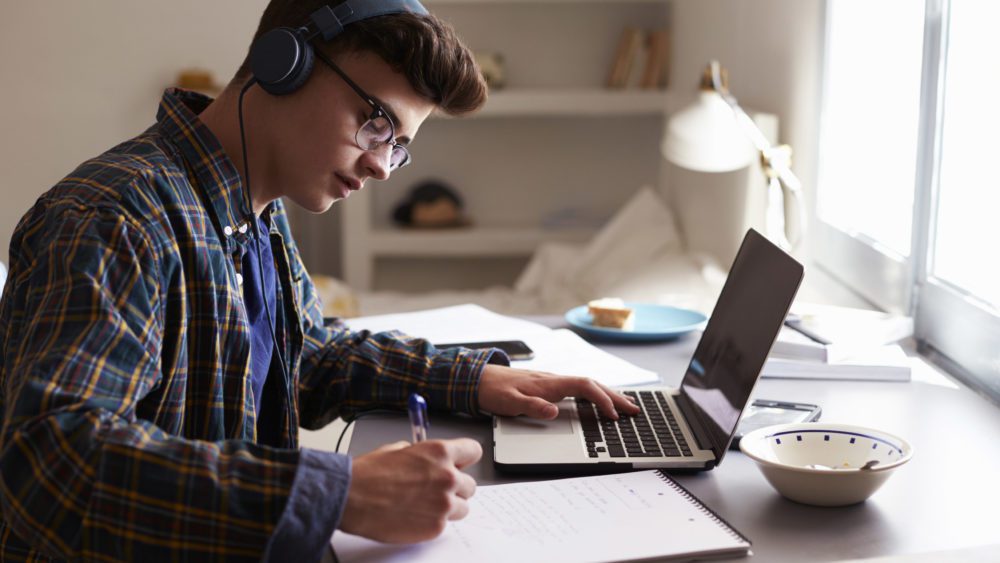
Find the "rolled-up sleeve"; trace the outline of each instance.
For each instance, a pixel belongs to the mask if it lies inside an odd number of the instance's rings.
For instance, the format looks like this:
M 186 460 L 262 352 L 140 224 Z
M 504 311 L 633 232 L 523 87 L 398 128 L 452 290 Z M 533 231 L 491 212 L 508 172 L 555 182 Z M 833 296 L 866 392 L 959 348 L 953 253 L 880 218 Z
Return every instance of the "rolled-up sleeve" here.
M 375 333 L 351 330 L 341 323 L 324 321 L 320 300 L 291 237 L 284 214 L 273 216 L 286 241 L 286 248 L 296 285 L 304 337 L 299 376 L 300 426 L 310 429 L 319 428 L 338 417 L 349 417 L 360 410 L 376 407 L 404 408 L 410 393 L 417 392 L 423 395 L 431 409 L 468 414 L 481 414 L 478 405 L 479 382 L 484 367 L 489 364 L 509 365 L 509 357 L 499 349 L 474 350 L 462 348 L 437 349 L 427 340 L 392 331 Z
M 348 417 L 360 410 L 374 407 L 405 408 L 410 393 L 417 392 L 424 396 L 430 409 L 469 414 L 479 414 L 478 393 L 482 370 L 489 364 L 510 365 L 507 356 L 498 349 L 475 350 L 460 348 L 436 349 L 426 340 L 405 335 L 395 331 L 372 333 L 368 331 L 353 331 L 344 327 L 330 327 L 307 334 L 299 387 L 301 426 L 308 428 L 318 428 L 339 416 Z
M 263 560 L 276 562 L 291 561 L 307 562 L 319 560 L 323 550 L 340 522 L 346 504 L 351 474 L 351 458 L 345 455 L 303 448 L 289 499 L 284 512 L 275 529 Z

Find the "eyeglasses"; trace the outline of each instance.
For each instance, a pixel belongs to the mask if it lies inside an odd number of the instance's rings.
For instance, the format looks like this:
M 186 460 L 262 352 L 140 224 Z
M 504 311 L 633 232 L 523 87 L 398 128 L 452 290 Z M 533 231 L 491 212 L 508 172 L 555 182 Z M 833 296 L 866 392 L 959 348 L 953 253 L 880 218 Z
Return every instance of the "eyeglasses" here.
M 376 150 L 387 144 L 391 145 L 389 168 L 392 171 L 410 164 L 411 158 L 409 151 L 395 140 L 395 130 L 391 119 L 386 111 L 368 94 L 352 80 L 331 60 L 317 49 L 314 54 L 334 71 L 363 99 L 371 106 L 372 112 L 368 119 L 358 130 L 355 136 L 355 141 L 359 148 L 366 151 Z

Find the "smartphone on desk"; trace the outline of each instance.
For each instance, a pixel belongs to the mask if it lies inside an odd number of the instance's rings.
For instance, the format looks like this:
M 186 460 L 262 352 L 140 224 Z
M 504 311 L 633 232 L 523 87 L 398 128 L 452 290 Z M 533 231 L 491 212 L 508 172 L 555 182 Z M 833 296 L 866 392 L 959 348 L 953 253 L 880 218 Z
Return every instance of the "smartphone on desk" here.
M 487 341 L 456 343 L 434 344 L 435 348 L 445 348 L 462 347 L 474 349 L 497 348 L 505 352 L 511 360 L 531 360 L 534 356 L 533 350 L 522 341 L 518 340 L 509 340 L 505 341 Z
M 821 409 L 818 405 L 758 399 L 753 402 L 739 422 L 730 449 L 739 449 L 739 442 L 743 436 L 754 430 L 772 425 L 788 423 L 809 422 L 818 420 L 821 414 Z

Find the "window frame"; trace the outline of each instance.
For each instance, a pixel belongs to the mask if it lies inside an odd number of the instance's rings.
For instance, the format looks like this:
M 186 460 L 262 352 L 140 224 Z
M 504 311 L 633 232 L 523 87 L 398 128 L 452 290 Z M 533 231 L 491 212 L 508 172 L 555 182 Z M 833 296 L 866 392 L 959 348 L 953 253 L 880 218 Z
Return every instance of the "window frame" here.
M 919 124 L 910 257 L 902 257 L 862 234 L 845 232 L 821 220 L 817 212 L 813 230 L 817 265 L 881 309 L 913 315 L 915 323 L 914 335 L 919 351 L 933 359 L 966 384 L 983 392 L 995 401 L 1000 402 L 1000 311 L 931 274 L 931 257 L 934 247 L 940 178 L 941 149 L 947 64 L 950 0 L 925 0 Z M 825 1 L 824 53 L 821 91 L 825 99 L 829 50 L 831 1 Z

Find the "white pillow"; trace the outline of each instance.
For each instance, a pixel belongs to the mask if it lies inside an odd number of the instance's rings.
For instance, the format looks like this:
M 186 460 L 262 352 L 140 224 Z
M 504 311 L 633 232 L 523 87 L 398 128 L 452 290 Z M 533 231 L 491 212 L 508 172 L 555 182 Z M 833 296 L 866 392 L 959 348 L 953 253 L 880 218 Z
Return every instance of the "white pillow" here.
M 578 295 L 598 297 L 618 285 L 651 260 L 669 253 L 681 253 L 682 247 L 672 212 L 658 195 L 650 187 L 642 187 L 609 221 L 578 256 L 567 277 Z
M 631 275 L 621 279 L 612 287 L 602 288 L 601 295 L 611 295 L 619 297 L 626 301 L 667 305 L 695 310 L 708 314 L 712 311 L 726 276 L 713 262 L 704 260 L 702 256 L 693 256 L 685 253 L 669 252 L 655 256 L 634 270 Z
M 519 276 L 514 285 L 515 292 L 541 294 L 553 289 L 564 292 L 571 284 L 570 274 L 573 270 L 585 245 L 579 244 L 556 242 L 547 242 L 540 245 L 533 254 L 531 259 Z

